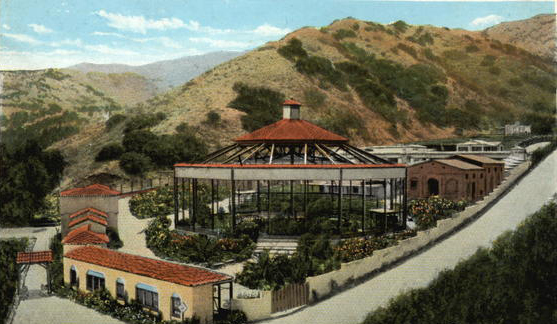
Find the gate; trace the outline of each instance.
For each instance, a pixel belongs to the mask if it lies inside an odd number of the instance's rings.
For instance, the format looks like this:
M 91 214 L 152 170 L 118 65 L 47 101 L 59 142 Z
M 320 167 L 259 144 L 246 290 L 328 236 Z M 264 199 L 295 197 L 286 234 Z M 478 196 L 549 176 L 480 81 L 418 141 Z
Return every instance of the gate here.
M 309 300 L 309 283 L 304 283 L 302 284 L 290 284 L 277 291 L 272 291 L 271 313 L 279 312 L 283 311 L 300 306 L 308 304 Z

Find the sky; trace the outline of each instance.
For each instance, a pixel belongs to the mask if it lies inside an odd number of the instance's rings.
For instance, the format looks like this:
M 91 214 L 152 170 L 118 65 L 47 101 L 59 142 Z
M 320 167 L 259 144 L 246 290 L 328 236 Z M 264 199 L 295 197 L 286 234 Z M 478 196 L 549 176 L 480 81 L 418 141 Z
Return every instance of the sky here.
M 167 0 L 161 1 L 119 0 L 0 0 L 0 70 L 35 69 L 70 66 L 82 62 L 139 65 L 157 61 L 224 50 L 244 51 L 258 47 L 269 41 L 280 39 L 288 33 L 304 26 L 320 27 L 330 24 L 333 20 L 349 17 L 386 24 L 399 20 L 412 24 L 428 24 L 441 27 L 480 30 L 501 22 L 524 19 L 543 13 L 555 13 L 553 1 L 382 1 L 360 0 L 320 0 L 316 1 L 286 0 Z

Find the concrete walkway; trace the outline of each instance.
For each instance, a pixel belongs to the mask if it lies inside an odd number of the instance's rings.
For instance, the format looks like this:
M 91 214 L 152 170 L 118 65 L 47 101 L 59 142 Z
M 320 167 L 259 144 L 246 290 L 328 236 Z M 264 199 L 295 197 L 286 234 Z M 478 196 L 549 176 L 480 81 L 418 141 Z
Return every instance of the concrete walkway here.
M 68 300 L 53 296 L 45 297 L 41 292 L 41 285 L 47 284 L 46 274 L 46 270 L 42 267 L 38 265 L 32 265 L 29 269 L 24 284 L 28 290 L 28 298 L 20 301 L 13 322 L 15 324 L 68 324 L 72 323 L 87 324 L 120 324 L 125 323 L 104 315 L 100 314 L 93 310 L 72 302 Z M 40 228 L 29 227 L 25 228 L 18 228 L 0 229 L 0 238 L 20 237 L 37 238 L 32 251 L 49 250 L 50 240 L 56 233 L 57 227 L 48 227 Z
M 415 288 L 425 287 L 435 278 L 441 270 L 454 267 L 458 262 L 471 256 L 480 247 L 490 246 L 494 239 L 504 232 L 513 229 L 527 217 L 536 211 L 557 192 L 557 152 L 553 152 L 550 156 L 528 175 L 512 190 L 481 217 L 464 229 L 420 254 L 406 261 L 392 269 L 318 304 L 310 306 L 288 316 L 267 320 L 262 323 L 282 323 L 287 324 L 308 323 L 361 323 L 369 312 L 386 305 L 390 299 L 410 289 Z

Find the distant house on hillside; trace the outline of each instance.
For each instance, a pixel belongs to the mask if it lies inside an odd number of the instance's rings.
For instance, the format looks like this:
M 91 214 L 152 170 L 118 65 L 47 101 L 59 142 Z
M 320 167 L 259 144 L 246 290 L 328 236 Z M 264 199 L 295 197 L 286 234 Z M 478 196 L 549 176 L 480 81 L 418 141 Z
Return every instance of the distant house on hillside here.
M 529 125 L 523 125 L 518 122 L 513 123 L 515 124 L 511 124 L 505 125 L 504 133 L 506 136 L 510 135 L 531 134 L 531 126 Z
M 471 140 L 466 142 L 457 144 L 456 147 L 457 151 L 462 152 L 477 152 L 498 151 L 503 151 L 503 146 L 500 142 L 496 141 L 490 142 L 492 141 L 476 140 Z

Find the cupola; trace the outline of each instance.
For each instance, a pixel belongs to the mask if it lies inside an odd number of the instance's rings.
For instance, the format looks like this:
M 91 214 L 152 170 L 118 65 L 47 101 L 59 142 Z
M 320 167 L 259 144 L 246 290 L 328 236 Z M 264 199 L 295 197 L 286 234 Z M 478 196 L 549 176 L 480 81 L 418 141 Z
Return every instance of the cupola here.
M 294 100 L 290 99 L 291 100 L 286 100 L 283 104 L 283 119 L 296 119 L 296 120 L 300 119 L 300 109 L 301 103 L 298 102 Z

